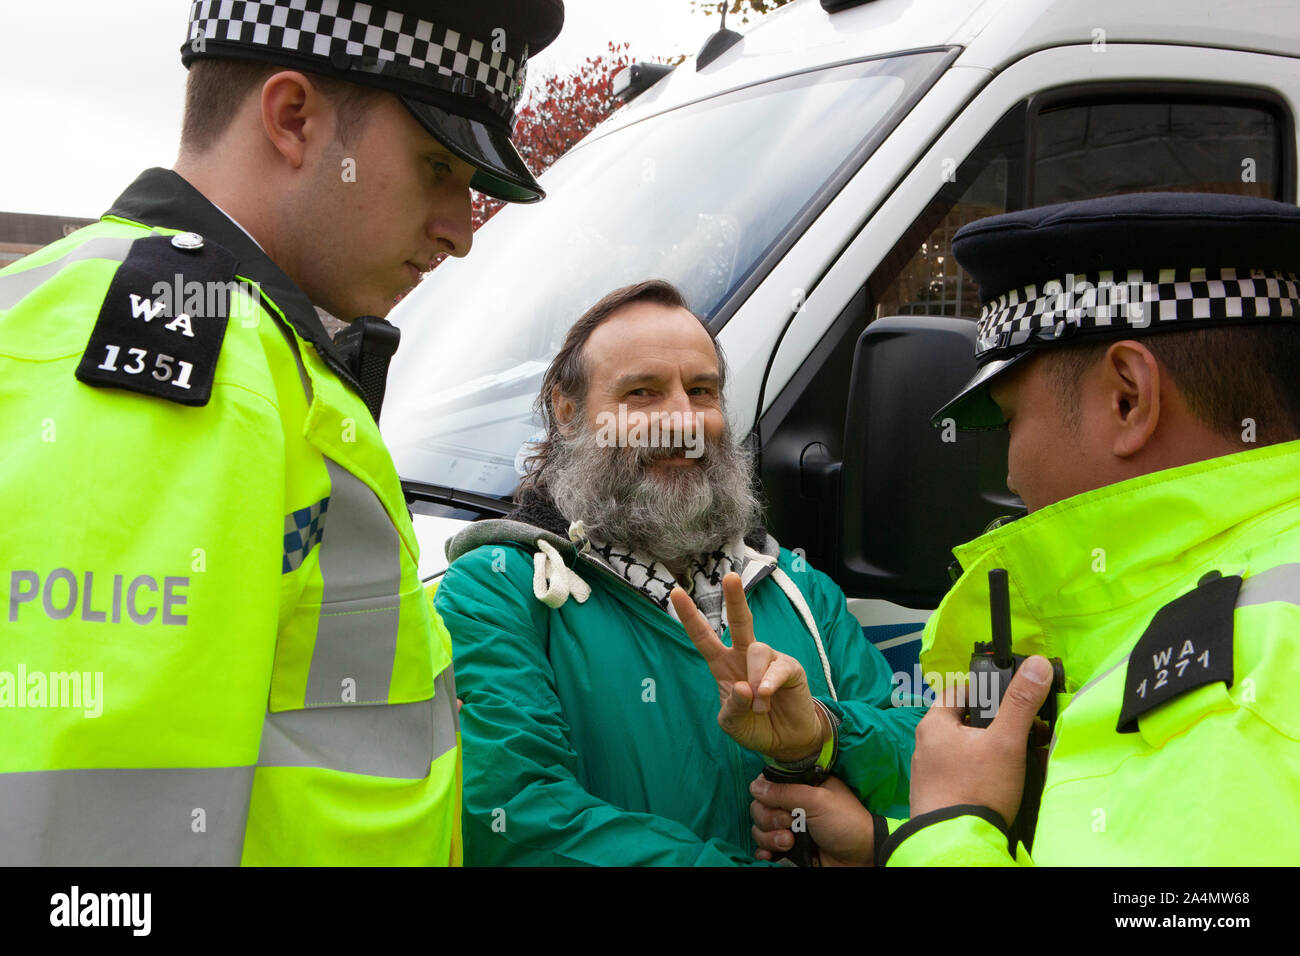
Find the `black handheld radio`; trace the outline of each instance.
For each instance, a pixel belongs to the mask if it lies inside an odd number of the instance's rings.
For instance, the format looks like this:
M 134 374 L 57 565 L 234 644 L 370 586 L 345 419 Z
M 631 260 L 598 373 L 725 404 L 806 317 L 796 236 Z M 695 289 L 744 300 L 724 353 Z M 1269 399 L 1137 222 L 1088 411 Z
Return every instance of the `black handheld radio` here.
M 968 722 L 970 726 L 984 728 L 991 723 L 1015 673 L 1027 658 L 1012 652 L 1008 577 L 1005 569 L 997 568 L 989 571 L 991 642 L 975 642 L 970 665 L 970 683 L 968 693 Z M 1031 732 L 1027 745 L 1025 782 L 1020 809 L 1010 831 L 1012 848 L 1018 840 L 1031 850 L 1044 779 Z M 1053 670 L 1051 691 L 1038 714 L 1053 729 L 1057 715 L 1056 694 L 1065 688 L 1063 664 L 1058 657 L 1050 661 Z

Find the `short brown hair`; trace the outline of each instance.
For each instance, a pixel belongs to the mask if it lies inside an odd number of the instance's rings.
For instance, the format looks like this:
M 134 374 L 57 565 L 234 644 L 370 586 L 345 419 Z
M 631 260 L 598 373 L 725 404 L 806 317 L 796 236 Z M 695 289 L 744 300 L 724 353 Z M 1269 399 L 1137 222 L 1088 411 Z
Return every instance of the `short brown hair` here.
M 1240 442 L 1245 419 L 1255 422 L 1255 443 L 1263 445 L 1300 439 L 1300 322 L 1280 322 L 1271 324 L 1231 326 L 1176 331 L 1143 336 L 1140 340 L 1164 367 L 1187 404 L 1190 412 L 1221 436 Z M 1050 360 L 1048 370 L 1067 423 L 1076 428 L 1080 419 L 1076 398 L 1082 376 L 1104 356 L 1113 339 L 1045 351 Z
M 585 346 L 594 330 L 621 308 L 636 302 L 648 302 L 690 310 L 683 295 L 675 286 L 664 280 L 652 279 L 617 289 L 604 296 L 581 316 L 569 330 L 561 347 L 544 375 L 534 409 L 545 427 L 545 438 L 537 443 L 527 462 L 527 470 L 516 494 L 516 498 L 529 486 L 540 487 L 545 484 L 544 472 L 552 451 L 563 438 L 554 415 L 551 399 L 556 392 L 574 402 L 581 414 L 590 378 L 590 371 L 583 356 Z M 714 335 L 704 320 L 700 320 L 714 344 L 717 356 L 719 394 L 725 386 L 726 372 L 725 357 Z
M 201 58 L 191 63 L 186 89 L 186 98 L 180 145 L 182 150 L 202 153 L 212 148 L 229 127 L 242 103 L 272 75 L 289 68 L 257 61 L 223 58 Z M 338 117 L 337 139 L 346 146 L 363 126 L 366 108 L 381 91 L 314 73 L 305 73 L 320 93 L 334 103 Z

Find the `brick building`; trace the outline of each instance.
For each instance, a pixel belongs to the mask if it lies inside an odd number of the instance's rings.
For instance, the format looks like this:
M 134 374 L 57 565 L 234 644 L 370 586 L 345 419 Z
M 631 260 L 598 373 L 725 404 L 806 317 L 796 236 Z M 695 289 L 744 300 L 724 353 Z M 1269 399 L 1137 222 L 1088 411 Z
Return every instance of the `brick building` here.
M 97 220 L 73 217 L 18 213 L 0 212 L 0 268 L 69 234 L 73 231 Z

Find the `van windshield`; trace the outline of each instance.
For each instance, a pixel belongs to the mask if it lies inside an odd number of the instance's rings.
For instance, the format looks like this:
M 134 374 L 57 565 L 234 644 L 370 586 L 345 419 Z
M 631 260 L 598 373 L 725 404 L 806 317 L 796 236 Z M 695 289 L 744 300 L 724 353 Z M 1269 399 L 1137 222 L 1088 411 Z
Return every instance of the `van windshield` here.
M 539 423 L 532 409 L 543 374 L 575 320 L 608 291 L 649 278 L 665 278 L 682 290 L 693 312 L 712 321 L 781 244 L 793 224 L 864 158 L 864 148 L 880 140 L 919 86 L 931 82 L 946 54 L 932 51 L 839 65 L 761 83 L 668 111 L 579 145 L 540 178 L 549 196 L 539 207 L 506 207 L 476 234 L 469 259 L 446 261 L 395 308 L 390 318 L 402 331 L 402 342 L 392 366 L 381 425 L 402 478 L 497 497 L 511 495 Z

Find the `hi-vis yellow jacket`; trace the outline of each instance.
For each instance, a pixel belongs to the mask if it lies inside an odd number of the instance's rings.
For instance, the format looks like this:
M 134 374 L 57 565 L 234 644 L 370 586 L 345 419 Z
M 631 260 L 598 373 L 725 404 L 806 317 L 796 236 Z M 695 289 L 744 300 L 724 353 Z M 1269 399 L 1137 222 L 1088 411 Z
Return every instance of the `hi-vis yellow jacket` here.
M 0 495 L 7 504 L 0 540 L 5 605 L 0 656 L 0 864 L 443 864 L 459 862 L 459 747 L 449 642 L 417 577 L 417 544 L 392 460 L 307 299 L 237 226 L 176 174 L 156 168 L 141 175 L 102 220 L 0 271 Z
M 996 529 L 954 550 L 965 572 L 932 617 L 923 636 L 922 664 L 928 673 L 966 672 L 974 640 L 986 640 L 989 624 L 987 571 L 1001 566 L 1009 572 L 1013 646 L 1018 653 L 1062 658 L 1066 676 L 1033 843 L 1033 862 L 1059 865 L 1293 865 L 1300 860 L 1300 831 L 1294 824 L 1300 786 L 1300 442 L 1289 442 L 1165 470 L 1075 496 Z M 1011 865 L 1003 823 L 991 809 L 953 808 L 918 816 L 894 832 L 885 847 L 890 865 Z M 1014 861 L 1030 862 L 1022 844 Z

